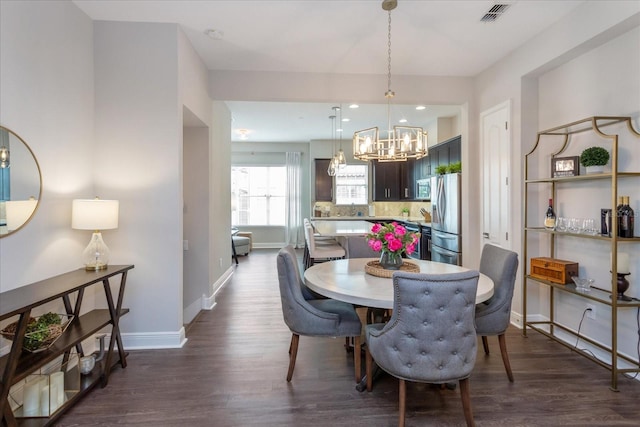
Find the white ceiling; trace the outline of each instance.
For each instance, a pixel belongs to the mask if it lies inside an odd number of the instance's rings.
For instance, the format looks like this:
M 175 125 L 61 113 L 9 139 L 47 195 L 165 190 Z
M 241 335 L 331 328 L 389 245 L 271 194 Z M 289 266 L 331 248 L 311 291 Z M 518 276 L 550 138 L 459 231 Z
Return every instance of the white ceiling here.
M 178 23 L 210 70 L 231 70 L 364 74 L 387 74 L 387 12 L 381 9 L 381 0 L 208 0 L 191 1 L 155 0 L 74 0 L 75 4 L 94 20 Z M 469 76 L 476 75 L 569 13 L 583 1 L 548 0 L 444 0 L 399 0 L 397 8 L 392 11 L 392 75 Z M 249 141 L 307 141 L 311 139 L 327 139 L 331 137 L 331 105 L 323 104 L 228 102 L 234 119 L 233 128 L 247 128 L 253 131 Z M 352 131 L 377 125 L 386 125 L 386 104 L 357 111 L 343 109 L 343 118 L 349 112 L 354 120 L 344 126 L 345 138 L 350 139 Z M 411 125 L 423 126 L 438 114 L 453 115 L 451 108 L 429 108 L 412 122 L 410 114 L 415 114 L 414 106 L 393 106 L 394 120 L 405 114 Z M 495 3 L 510 4 L 504 15 L 492 23 L 480 22 L 481 18 Z M 204 33 L 208 28 L 223 32 L 222 38 L 216 41 Z

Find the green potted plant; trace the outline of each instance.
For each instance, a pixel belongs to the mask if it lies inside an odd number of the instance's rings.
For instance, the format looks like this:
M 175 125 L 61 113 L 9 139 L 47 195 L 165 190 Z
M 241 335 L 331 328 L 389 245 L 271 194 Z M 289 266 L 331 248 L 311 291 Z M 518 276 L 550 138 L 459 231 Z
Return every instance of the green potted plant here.
M 436 168 L 436 174 L 438 175 L 442 175 L 446 174 L 448 169 L 448 165 L 438 165 Z
M 450 163 L 447 168 L 448 173 L 460 173 L 461 171 L 461 163 L 459 160 L 458 162 Z
M 581 153 L 580 160 L 581 165 L 585 167 L 587 173 L 599 173 L 603 171 L 605 165 L 608 163 L 610 156 L 607 150 L 601 147 L 595 146 L 586 149 Z
M 401 210 L 402 216 L 406 218 L 409 216 L 410 209 L 406 207 L 403 207 Z

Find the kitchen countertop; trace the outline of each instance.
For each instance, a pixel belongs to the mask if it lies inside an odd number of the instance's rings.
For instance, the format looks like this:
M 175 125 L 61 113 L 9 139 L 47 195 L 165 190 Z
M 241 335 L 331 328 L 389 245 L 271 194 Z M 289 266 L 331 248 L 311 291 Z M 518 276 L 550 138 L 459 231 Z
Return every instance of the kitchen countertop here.
M 425 221 L 424 217 L 420 216 L 401 217 L 385 216 L 332 216 L 328 217 L 313 217 L 309 219 L 313 221 L 323 220 L 332 221 L 357 221 L 361 220 L 366 221 L 389 221 L 408 222 L 415 223 L 419 224 L 423 226 L 431 226 L 431 222 Z

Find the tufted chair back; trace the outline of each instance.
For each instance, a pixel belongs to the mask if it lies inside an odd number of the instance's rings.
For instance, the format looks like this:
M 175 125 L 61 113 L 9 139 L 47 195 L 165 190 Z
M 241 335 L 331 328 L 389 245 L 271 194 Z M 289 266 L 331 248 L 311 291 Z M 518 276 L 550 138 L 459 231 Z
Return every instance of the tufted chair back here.
M 518 264 L 518 257 L 517 253 L 492 245 L 486 244 L 482 252 L 479 271 L 492 279 L 494 283 L 494 295 L 485 303 L 478 305 L 476 319 L 477 330 L 479 335 L 497 335 L 505 332 L 510 322 L 511 306 Z
M 483 247 L 480 265 L 480 272 L 491 278 L 494 283 L 494 294 L 487 302 L 477 305 L 475 314 L 477 334 L 481 336 L 485 354 L 489 355 L 489 346 L 487 336 L 497 335 L 504 366 L 510 382 L 514 381 L 507 350 L 505 333 L 509 325 L 512 300 L 518 264 L 518 253 L 488 244 Z
M 295 252 L 292 246 L 288 245 L 280 250 L 277 256 L 277 266 L 283 316 L 286 325 L 295 333 L 307 335 L 322 335 L 329 336 L 338 328 L 339 316 L 333 313 L 324 313 L 307 302 L 313 298 L 309 290 L 302 281 Z
M 382 330 L 367 327 L 367 343 L 372 356 L 381 368 L 397 377 L 414 381 L 436 383 L 443 383 L 468 377 L 474 366 L 476 355 L 476 334 L 474 325 L 475 299 L 479 275 L 477 271 L 469 271 L 460 273 L 435 275 L 397 272 L 393 274 L 394 298 L 393 316 Z
M 320 299 L 315 299 L 308 288 L 303 283 L 299 271 L 297 257 L 292 246 L 288 245 L 280 250 L 277 256 L 277 267 L 282 310 L 285 323 L 292 332 L 292 338 L 289 351 L 290 359 L 287 381 L 291 381 L 296 361 L 299 336 L 345 337 L 353 339 L 355 374 L 356 382 L 360 382 L 361 374 L 361 349 L 360 344 L 361 322 L 353 306 L 347 303 L 326 298 Z

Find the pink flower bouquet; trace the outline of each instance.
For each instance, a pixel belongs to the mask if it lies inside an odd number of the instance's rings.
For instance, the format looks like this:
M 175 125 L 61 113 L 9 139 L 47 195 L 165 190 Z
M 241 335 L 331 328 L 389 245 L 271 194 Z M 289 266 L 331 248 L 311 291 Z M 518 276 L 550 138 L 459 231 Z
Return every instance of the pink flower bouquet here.
M 366 236 L 368 245 L 375 251 L 389 252 L 399 254 L 405 253 L 409 255 L 415 251 L 418 237 L 415 233 L 407 232 L 406 228 L 395 222 L 380 224 L 374 224 L 370 233 Z

